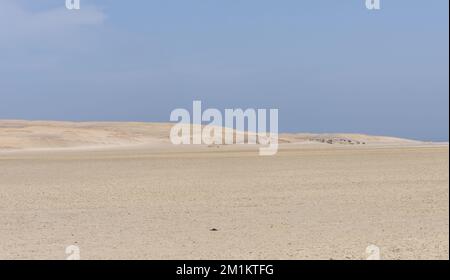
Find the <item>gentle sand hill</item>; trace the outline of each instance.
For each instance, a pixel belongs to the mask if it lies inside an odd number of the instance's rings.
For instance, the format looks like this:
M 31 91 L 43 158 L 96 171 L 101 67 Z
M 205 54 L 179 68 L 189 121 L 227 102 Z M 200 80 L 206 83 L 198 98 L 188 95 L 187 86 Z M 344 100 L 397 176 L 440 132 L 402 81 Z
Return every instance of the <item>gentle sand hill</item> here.
M 433 145 L 392 138 L 347 134 L 341 135 L 283 134 L 279 152 L 274 156 L 262 157 L 249 145 L 232 145 L 216 147 L 188 145 L 174 147 L 168 140 L 169 124 L 117 123 L 81 123 L 2 121 L 0 125 L 0 194 L 0 259 L 66 259 L 66 246 L 73 245 L 79 246 L 81 259 L 206 259 L 367 259 L 366 248 L 370 245 L 379 246 L 381 259 L 449 259 L 449 144 Z
M 12 121 L 0 120 L 0 151 L 15 150 L 77 148 L 102 148 L 125 147 L 140 145 L 154 146 L 158 147 L 162 145 L 170 145 L 169 134 L 173 124 L 165 123 L 140 123 L 118 122 L 60 122 L 38 121 Z M 282 144 L 292 143 L 299 144 L 311 143 L 320 144 L 344 144 L 348 145 L 385 144 L 395 145 L 418 144 L 421 142 L 390 137 L 371 136 L 359 134 L 281 134 L 278 141 Z
M 0 121 L 0 150 L 35 149 L 43 149 L 66 148 L 119 147 L 136 145 L 141 144 L 151 144 L 168 143 L 168 131 L 170 131 L 170 124 L 147 123 L 93 122 L 59 122 L 37 121 Z

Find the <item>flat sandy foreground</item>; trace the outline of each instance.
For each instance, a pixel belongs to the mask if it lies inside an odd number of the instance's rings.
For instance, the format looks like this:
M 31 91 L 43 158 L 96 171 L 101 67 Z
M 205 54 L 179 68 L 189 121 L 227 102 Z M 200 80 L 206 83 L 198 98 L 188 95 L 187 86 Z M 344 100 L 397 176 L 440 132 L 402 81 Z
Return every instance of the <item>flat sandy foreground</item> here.
M 358 135 L 323 135 L 301 134 L 281 135 L 281 145 L 277 156 L 259 157 L 256 147 L 245 145 L 196 146 L 192 145 L 174 146 L 168 141 L 169 124 L 111 123 L 73 123 L 0 121 L 0 259 L 66 259 L 66 246 L 75 245 L 80 248 L 81 259 L 363 259 L 367 257 L 366 248 L 370 245 L 379 246 L 381 259 L 449 259 L 449 144 L 424 143 L 399 139 Z

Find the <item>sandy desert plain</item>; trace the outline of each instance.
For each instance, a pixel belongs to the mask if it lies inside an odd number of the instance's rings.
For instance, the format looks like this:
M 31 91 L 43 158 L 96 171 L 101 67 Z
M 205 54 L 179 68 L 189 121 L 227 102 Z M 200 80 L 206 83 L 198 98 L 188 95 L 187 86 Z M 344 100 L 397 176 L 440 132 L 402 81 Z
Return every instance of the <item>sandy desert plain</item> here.
M 394 138 L 349 134 L 281 134 L 279 151 L 276 156 L 260 157 L 255 146 L 243 145 L 172 145 L 168 137 L 171 124 L 144 123 L 84 123 L 0 120 L 0 259 L 66 259 L 66 246 L 73 245 L 79 246 L 81 259 L 366 259 L 368 245 L 379 246 L 381 259 L 449 259 L 449 143 L 427 143 Z

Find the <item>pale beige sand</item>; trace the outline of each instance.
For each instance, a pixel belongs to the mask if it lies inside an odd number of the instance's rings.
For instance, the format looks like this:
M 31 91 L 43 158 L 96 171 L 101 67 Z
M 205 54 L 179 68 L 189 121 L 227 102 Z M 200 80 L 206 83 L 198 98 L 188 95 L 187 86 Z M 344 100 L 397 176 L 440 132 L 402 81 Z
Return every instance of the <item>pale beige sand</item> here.
M 283 143 L 277 156 L 259 157 L 255 146 L 189 146 L 173 147 L 167 139 L 169 124 L 87 123 L 83 124 L 43 122 L 1 121 L 0 126 L 0 252 L 0 259 L 65 259 L 65 247 L 73 244 L 81 247 L 81 259 L 185 259 L 225 258 L 232 259 L 364 259 L 366 246 L 374 244 L 381 248 L 381 259 L 449 259 L 449 171 L 448 144 L 428 144 L 398 139 L 360 135 L 282 135 Z M 327 140 L 346 138 L 367 144 L 328 144 L 315 141 L 321 137 Z
M 116 148 L 138 146 L 150 146 L 155 147 L 168 146 L 172 147 L 169 137 L 170 130 L 173 124 L 165 123 L 137 123 L 115 122 L 87 122 L 83 123 L 67 122 L 32 121 L 10 120 L 0 120 L 0 152 L 22 150 L 69 149 Z M 420 142 L 404 139 L 389 137 L 372 136 L 359 134 L 280 134 L 279 142 L 283 144 L 315 144 L 319 143 L 334 144 L 360 145 L 364 144 L 389 145 L 411 145 L 424 144 Z

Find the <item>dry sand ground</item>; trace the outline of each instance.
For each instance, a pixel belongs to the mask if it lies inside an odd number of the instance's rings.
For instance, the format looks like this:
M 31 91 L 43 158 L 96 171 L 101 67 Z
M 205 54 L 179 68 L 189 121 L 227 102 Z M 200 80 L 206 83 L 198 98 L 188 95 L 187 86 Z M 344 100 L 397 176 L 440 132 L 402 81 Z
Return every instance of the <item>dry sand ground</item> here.
M 202 259 L 209 258 L 234 259 L 366 259 L 366 246 L 374 244 L 381 248 L 381 259 L 449 259 L 449 144 L 434 144 L 360 135 L 281 135 L 283 144 L 275 157 L 260 157 L 253 146 L 192 146 L 172 147 L 167 140 L 168 124 L 67 123 L 0 121 L 0 259 L 65 259 L 65 247 L 73 244 L 81 247 L 81 259 Z M 363 142 L 367 144 L 325 144 L 331 138 L 334 143 Z

